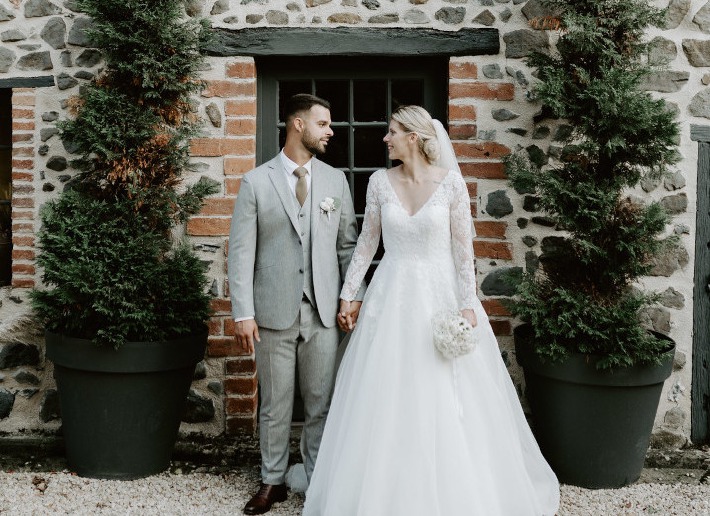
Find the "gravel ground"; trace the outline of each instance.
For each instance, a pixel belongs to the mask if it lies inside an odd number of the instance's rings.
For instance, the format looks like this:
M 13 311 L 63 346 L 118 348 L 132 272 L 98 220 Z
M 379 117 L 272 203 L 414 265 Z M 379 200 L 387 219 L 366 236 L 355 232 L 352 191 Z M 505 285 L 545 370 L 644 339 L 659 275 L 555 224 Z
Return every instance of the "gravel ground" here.
M 187 473 L 175 468 L 170 472 L 139 480 L 129 481 L 96 480 L 78 477 L 67 471 L 55 472 L 0 472 L 0 514 L 17 515 L 37 515 L 60 514 L 83 515 L 226 515 L 241 514 L 241 509 L 258 485 L 258 467 L 250 466 L 225 472 L 215 472 L 203 466 Z M 710 515 L 710 485 L 696 482 L 692 483 L 641 483 L 621 489 L 609 490 L 590 490 L 569 486 L 562 486 L 559 516 L 604 515 Z M 269 515 L 300 515 L 304 497 L 298 493 L 291 493 L 287 502 L 276 504 Z M 685 476 L 695 473 L 678 473 Z
M 681 516 L 704 515 L 710 515 L 710 485 L 668 484 L 638 484 L 615 490 L 589 490 L 571 486 L 562 486 L 561 493 L 561 504 L 559 516 L 575 516 L 645 515 L 652 514 L 665 516 L 676 515 Z
M 29 515 L 36 516 L 69 514 L 74 515 L 238 515 L 259 484 L 258 453 L 254 443 L 241 443 L 237 449 L 201 444 L 199 455 L 187 453 L 185 447 L 166 473 L 131 481 L 99 480 L 79 477 L 69 471 L 63 457 L 45 451 L 34 456 L 9 452 L 6 441 L 0 456 L 0 515 L 17 516 Z M 675 455 L 656 454 L 647 456 L 647 464 L 638 483 L 621 489 L 590 490 L 562 485 L 559 516 L 676 515 L 683 516 L 710 515 L 710 450 L 704 449 L 679 452 Z M 287 501 L 273 506 L 270 516 L 300 515 L 303 502 L 303 494 L 291 492 Z
M 67 472 L 33 473 L 0 473 L 0 513 L 14 516 L 60 514 L 83 515 L 230 515 L 239 514 L 254 490 L 258 487 L 258 471 L 253 468 L 223 474 L 193 472 L 186 474 L 166 473 L 143 479 L 130 481 L 98 480 L 81 478 Z M 278 504 L 271 513 L 275 515 L 300 515 L 303 500 L 302 495 L 292 493 L 286 502 Z

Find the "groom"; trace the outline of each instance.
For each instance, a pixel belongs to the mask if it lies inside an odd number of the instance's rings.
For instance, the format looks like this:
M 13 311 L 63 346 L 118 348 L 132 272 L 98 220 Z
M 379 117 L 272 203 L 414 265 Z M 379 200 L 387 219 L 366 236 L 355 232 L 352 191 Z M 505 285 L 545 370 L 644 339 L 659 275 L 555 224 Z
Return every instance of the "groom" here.
M 320 444 L 335 376 L 335 363 L 339 337 L 336 321 L 339 293 L 357 238 L 357 227 L 349 186 L 344 174 L 314 157 L 325 152 L 332 131 L 329 102 L 312 95 L 298 94 L 288 100 L 285 106 L 286 141 L 283 149 L 276 157 L 246 174 L 242 179 L 233 215 L 229 240 L 228 275 L 237 342 L 247 351 L 255 353 L 260 395 L 259 431 L 262 460 L 260 489 L 245 506 L 244 514 L 261 514 L 269 511 L 274 503 L 287 498 L 286 475 L 296 371 L 305 408 L 305 418 L 301 446 L 306 475 L 310 479 Z M 359 310 L 359 301 L 348 316 L 355 319 Z

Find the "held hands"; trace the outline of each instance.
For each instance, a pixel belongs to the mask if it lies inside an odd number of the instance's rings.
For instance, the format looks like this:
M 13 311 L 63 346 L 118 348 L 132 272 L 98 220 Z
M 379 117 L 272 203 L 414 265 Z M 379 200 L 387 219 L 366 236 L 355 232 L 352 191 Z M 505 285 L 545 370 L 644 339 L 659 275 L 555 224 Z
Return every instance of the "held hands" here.
M 358 301 L 346 301 L 341 299 L 339 312 L 336 319 L 340 329 L 346 332 L 352 331 L 354 329 L 359 313 L 362 302 Z
M 464 309 L 462 310 L 461 311 L 461 316 L 467 320 L 471 325 L 472 327 L 476 327 L 477 325 L 477 318 L 475 312 L 471 309 Z
M 258 327 L 254 319 L 248 319 L 236 323 L 236 337 L 237 343 L 241 346 L 243 350 L 249 353 L 254 353 L 254 341 L 260 342 L 259 332 Z

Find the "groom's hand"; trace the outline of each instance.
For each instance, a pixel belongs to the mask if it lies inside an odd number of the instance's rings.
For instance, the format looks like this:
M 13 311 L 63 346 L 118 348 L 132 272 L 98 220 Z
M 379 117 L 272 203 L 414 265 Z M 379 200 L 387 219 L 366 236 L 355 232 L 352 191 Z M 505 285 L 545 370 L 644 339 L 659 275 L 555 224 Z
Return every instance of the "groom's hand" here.
M 236 323 L 236 337 L 237 343 L 241 346 L 243 350 L 249 353 L 254 353 L 254 341 L 260 342 L 259 332 L 258 327 L 254 319 L 248 319 Z

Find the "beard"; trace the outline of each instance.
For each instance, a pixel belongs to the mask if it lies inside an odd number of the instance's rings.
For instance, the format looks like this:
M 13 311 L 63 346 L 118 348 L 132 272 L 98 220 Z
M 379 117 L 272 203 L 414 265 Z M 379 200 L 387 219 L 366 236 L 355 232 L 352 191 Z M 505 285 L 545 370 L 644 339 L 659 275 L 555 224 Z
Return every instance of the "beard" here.
M 311 154 L 316 155 L 320 155 L 325 153 L 326 149 L 326 144 L 319 139 L 315 137 L 305 128 L 302 138 L 302 142 L 304 146 Z

